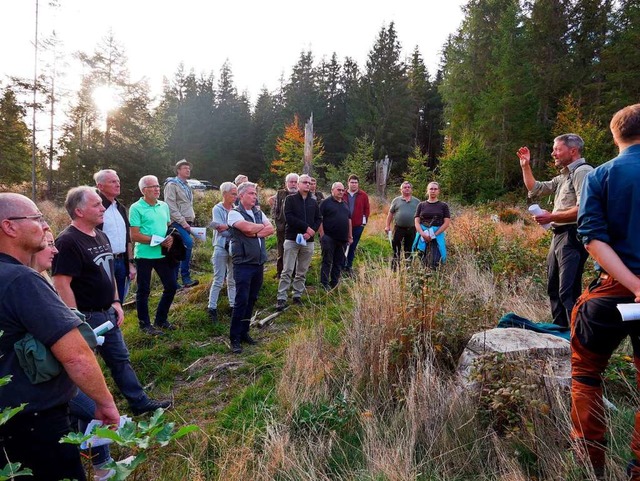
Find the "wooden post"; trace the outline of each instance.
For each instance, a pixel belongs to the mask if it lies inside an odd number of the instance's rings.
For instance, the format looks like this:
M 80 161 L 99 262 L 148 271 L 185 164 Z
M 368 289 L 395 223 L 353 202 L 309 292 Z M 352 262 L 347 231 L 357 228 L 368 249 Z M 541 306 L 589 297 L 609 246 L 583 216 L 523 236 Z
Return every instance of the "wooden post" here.
M 388 176 L 392 163 L 387 154 L 384 159 L 376 161 L 376 175 L 377 193 L 379 197 L 384 197 L 386 189 L 386 185 L 388 180 Z
M 311 113 L 310 119 L 306 122 L 305 127 L 304 154 L 303 158 L 304 164 L 302 173 L 308 175 L 312 175 L 313 149 L 313 113 Z

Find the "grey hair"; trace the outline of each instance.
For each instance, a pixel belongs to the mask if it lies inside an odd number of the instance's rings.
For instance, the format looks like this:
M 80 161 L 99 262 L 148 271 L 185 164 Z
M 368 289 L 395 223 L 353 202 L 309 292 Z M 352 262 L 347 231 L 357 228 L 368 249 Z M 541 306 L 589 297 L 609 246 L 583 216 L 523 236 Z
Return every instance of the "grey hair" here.
M 155 179 L 157 184 L 159 183 L 157 177 L 152 175 L 146 175 L 139 179 L 138 186 L 141 192 L 143 193 L 143 188 L 146 187 L 147 180 L 151 179 Z
M 342 185 L 343 189 L 344 187 L 344 186 L 341 181 L 337 181 L 333 183 L 331 187 L 331 190 L 335 189 L 338 185 Z
M 88 193 L 97 193 L 96 188 L 88 186 L 84 186 L 74 187 L 68 191 L 65 201 L 64 206 L 67 212 L 73 221 L 77 217 L 75 211 L 80 208 L 84 208 L 86 201 L 86 197 Z
M 257 184 L 250 182 L 247 182 L 249 181 L 241 183 L 238 187 L 238 196 L 240 196 L 249 188 L 256 188 Z
M 285 178 L 285 182 L 289 182 L 294 176 L 296 178 L 296 182 L 299 178 L 299 177 L 297 173 L 292 172 L 292 173 L 287 174 L 287 175 Z
M 299 176 L 298 181 L 299 183 L 301 179 L 304 178 L 308 179 L 309 181 L 311 180 L 311 176 L 310 176 L 306 174 L 303 174 Z
M 228 181 L 222 183 L 219 188 L 219 189 L 222 195 L 231 191 L 233 187 L 237 187 L 236 186 L 233 182 L 228 182 Z
M 405 181 L 401 184 L 400 188 L 403 188 L 401 187 L 407 184 L 411 187 L 412 187 L 412 185 L 410 181 Z
M 581 155 L 584 148 L 584 140 L 578 135 L 573 133 L 569 133 L 565 134 L 559 136 L 554 139 L 554 142 L 561 142 L 565 144 L 569 148 L 577 148 Z
M 246 179 L 244 182 L 248 181 L 248 177 L 246 175 L 242 174 L 239 174 L 235 177 L 234 182 L 237 186 L 238 185 L 242 179 Z
M 93 176 L 94 182 L 95 180 L 96 185 L 103 183 L 104 183 L 106 175 L 109 174 L 113 174 L 117 175 L 116 171 L 112 169 L 102 169 L 94 174 Z

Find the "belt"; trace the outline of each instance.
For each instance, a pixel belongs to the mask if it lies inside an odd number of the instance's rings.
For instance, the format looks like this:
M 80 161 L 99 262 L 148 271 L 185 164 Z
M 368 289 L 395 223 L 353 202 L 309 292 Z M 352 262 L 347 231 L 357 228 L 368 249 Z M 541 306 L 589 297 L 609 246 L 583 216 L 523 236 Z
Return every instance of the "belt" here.
M 113 307 L 111 305 L 103 309 L 89 308 L 91 309 L 82 309 L 78 308 L 79 311 L 83 313 L 89 314 L 96 313 L 106 313 L 110 311 Z
M 113 254 L 114 260 L 125 259 L 125 253 L 120 253 L 118 254 Z
M 551 225 L 551 229 L 554 234 L 559 234 L 573 230 L 577 229 L 577 224 L 566 224 L 568 225 L 552 226 Z

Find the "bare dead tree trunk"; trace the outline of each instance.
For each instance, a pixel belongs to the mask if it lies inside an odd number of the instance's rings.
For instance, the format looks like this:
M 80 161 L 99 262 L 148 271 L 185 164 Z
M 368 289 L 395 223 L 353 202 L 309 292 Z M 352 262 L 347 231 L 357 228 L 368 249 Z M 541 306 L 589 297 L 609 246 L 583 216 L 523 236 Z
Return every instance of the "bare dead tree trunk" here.
M 38 31 L 39 9 L 39 0 L 36 0 L 35 5 L 35 30 L 34 53 L 34 63 L 33 96 L 33 109 L 32 142 L 32 170 L 31 174 L 32 180 L 32 199 L 35 203 L 37 194 L 36 177 L 36 125 L 37 93 L 37 73 L 38 51 Z
M 376 175 L 377 193 L 379 197 L 384 197 L 389 174 L 392 162 L 386 154 L 384 159 L 376 161 Z
M 310 119 L 306 122 L 305 127 L 304 154 L 304 159 L 303 174 L 311 175 L 313 166 L 313 113 L 311 113 Z

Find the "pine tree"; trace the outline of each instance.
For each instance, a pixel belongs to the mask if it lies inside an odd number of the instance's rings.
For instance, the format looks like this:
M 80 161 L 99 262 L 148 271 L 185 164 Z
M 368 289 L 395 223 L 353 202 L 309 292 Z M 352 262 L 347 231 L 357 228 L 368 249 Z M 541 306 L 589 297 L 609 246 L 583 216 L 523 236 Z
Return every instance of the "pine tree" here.
M 24 108 L 17 103 L 16 96 L 12 89 L 8 87 L 4 89 L 0 101 L 0 178 L 2 183 L 7 184 L 29 181 L 31 169 L 31 151 L 30 132 L 23 119 L 25 113 Z

